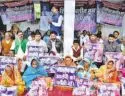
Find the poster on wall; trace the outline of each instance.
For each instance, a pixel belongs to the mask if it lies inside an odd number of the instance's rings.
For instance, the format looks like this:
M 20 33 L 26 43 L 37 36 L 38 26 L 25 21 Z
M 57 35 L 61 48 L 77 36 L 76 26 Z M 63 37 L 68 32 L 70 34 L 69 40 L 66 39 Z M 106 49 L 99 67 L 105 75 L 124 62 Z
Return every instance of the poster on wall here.
M 120 26 L 121 28 L 122 25 L 123 17 L 125 13 L 125 12 L 119 12 L 121 11 L 111 9 L 103 6 L 104 5 L 100 2 L 97 2 L 97 23 L 106 24 L 114 25 L 115 26 Z
M 75 30 L 78 30 L 76 31 L 81 30 L 79 31 L 84 30 L 94 33 L 96 32 L 96 13 L 95 15 L 96 11 L 96 8 L 84 9 L 86 8 L 81 7 L 77 9 L 76 7 L 75 16 Z
M 24 6 L 16 7 L 11 8 L 7 8 L 4 14 L 6 14 L 6 16 L 10 21 L 11 23 L 15 22 L 24 21 L 28 20 L 26 21 L 31 21 L 33 17 L 33 15 L 32 11 L 33 5 L 28 5 Z
M 6 65 L 11 64 L 16 65 L 17 64 L 16 57 L 10 57 L 4 56 L 0 56 L 0 73 L 1 75 L 4 70 L 6 66 Z
M 57 85 L 65 86 L 74 87 L 75 85 L 75 78 L 76 68 L 72 67 L 68 67 L 58 66 L 60 67 L 55 67 L 56 71 L 54 79 L 54 84 Z

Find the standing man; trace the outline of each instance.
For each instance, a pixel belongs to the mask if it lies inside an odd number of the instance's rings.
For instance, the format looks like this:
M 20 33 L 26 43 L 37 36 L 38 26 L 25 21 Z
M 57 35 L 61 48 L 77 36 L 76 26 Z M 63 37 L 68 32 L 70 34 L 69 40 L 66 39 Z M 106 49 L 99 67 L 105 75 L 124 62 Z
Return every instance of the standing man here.
M 52 20 L 48 20 L 48 22 L 50 25 L 50 31 L 52 32 L 56 32 L 57 36 L 61 36 L 62 35 L 61 28 L 62 30 L 63 17 L 59 12 L 59 8 L 57 6 L 53 6 L 51 10 L 53 14 L 52 16 Z

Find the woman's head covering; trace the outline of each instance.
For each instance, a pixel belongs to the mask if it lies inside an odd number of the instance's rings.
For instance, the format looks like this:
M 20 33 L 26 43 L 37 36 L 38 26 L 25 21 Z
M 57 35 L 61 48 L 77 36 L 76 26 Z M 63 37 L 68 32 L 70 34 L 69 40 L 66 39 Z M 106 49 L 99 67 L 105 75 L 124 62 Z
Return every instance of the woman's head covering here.
M 40 63 L 39 59 L 37 57 L 33 57 L 31 60 L 31 67 L 34 60 L 35 61 L 37 62 L 37 65 L 41 64 Z
M 6 72 L 6 68 L 9 67 L 10 67 L 13 72 L 14 69 L 14 65 L 10 64 L 9 64 L 7 66 L 6 64 L 5 70 Z
M 85 58 L 84 57 L 83 62 L 87 62 L 87 63 L 91 64 L 91 60 L 89 58 Z
M 113 62 L 111 63 L 115 64 L 115 60 L 114 59 L 110 59 L 107 61 L 107 65 L 109 62 Z

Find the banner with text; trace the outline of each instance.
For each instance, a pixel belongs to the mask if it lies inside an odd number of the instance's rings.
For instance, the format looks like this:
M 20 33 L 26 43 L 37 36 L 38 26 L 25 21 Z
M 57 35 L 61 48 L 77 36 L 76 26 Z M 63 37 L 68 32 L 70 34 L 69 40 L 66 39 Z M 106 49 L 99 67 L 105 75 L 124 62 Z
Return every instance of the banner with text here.
M 1 75 L 4 70 L 6 66 L 6 65 L 11 64 L 16 65 L 17 63 L 16 58 L 14 57 L 1 56 L 0 57 L 0 73 Z
M 75 80 L 76 68 L 72 67 L 65 67 L 61 66 L 63 67 L 56 67 L 56 71 L 54 81 L 55 86 L 56 85 L 65 86 L 74 87 L 75 85 Z

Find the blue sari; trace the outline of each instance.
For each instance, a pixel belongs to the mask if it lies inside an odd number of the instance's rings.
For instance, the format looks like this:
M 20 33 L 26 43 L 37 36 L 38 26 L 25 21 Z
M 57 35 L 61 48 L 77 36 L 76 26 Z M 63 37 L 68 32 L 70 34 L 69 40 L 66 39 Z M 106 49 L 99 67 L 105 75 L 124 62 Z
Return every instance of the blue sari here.
M 27 88 L 29 88 L 33 80 L 41 76 L 48 76 L 47 72 L 46 71 L 43 67 L 43 66 L 38 65 L 38 67 L 34 68 L 32 66 L 28 67 L 26 71 L 24 72 L 23 77 L 22 77 L 25 82 Z

